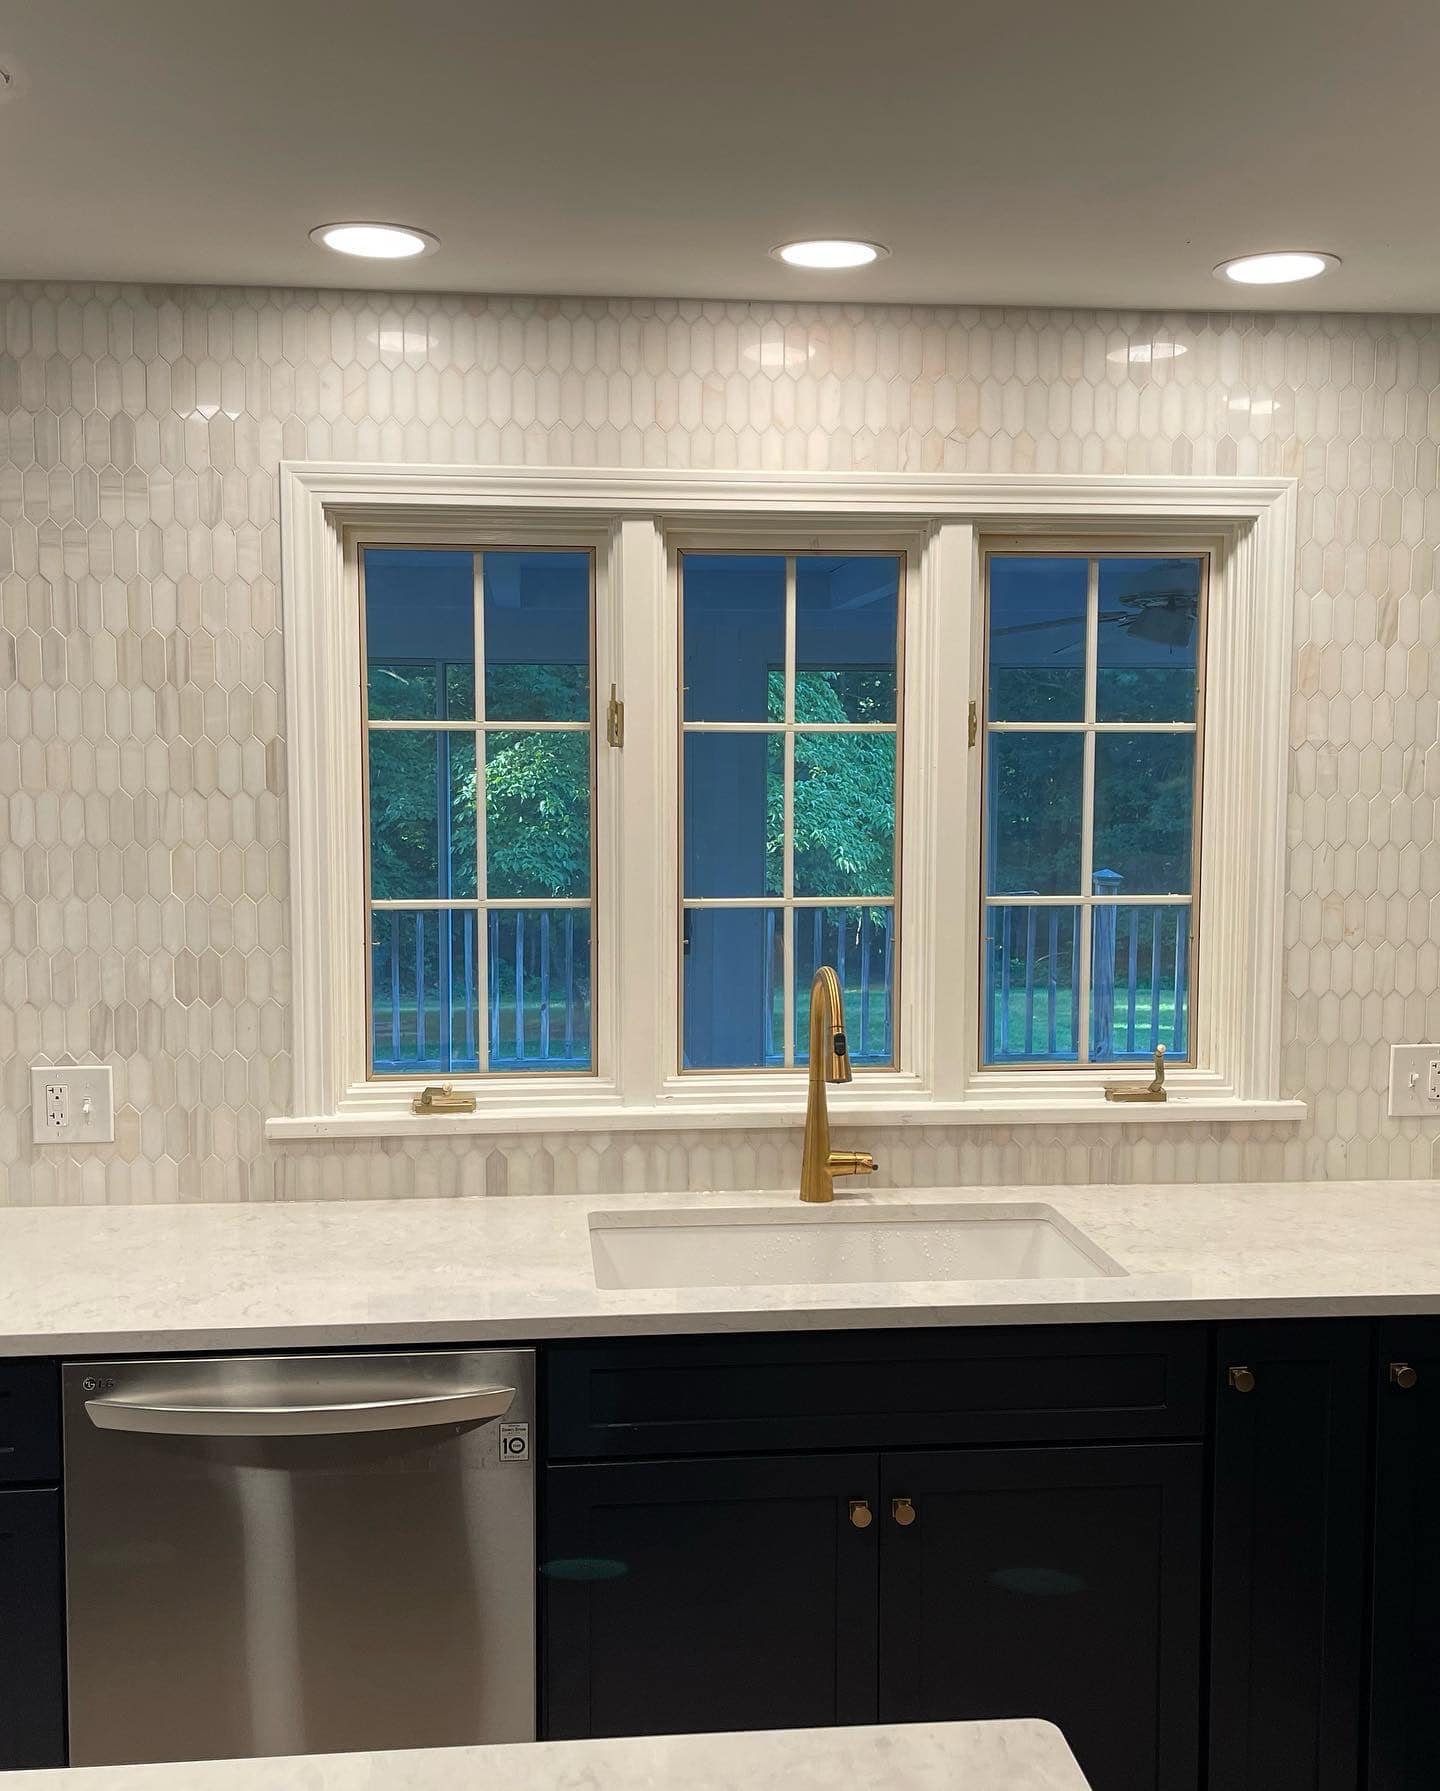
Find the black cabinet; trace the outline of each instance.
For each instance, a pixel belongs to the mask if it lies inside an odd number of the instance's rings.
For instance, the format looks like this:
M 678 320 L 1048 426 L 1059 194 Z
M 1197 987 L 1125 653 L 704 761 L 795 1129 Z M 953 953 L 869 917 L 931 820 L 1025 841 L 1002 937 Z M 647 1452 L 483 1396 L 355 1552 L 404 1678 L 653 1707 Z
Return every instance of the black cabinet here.
M 751 1338 L 553 1348 L 549 1353 L 544 1533 L 544 1732 L 552 1737 L 1018 1715 L 1051 1717 L 1066 1731 L 1097 1791 L 1197 1791 L 1201 1678 L 1205 1333 L 1195 1326 L 830 1338 Z M 894 1445 L 915 1436 L 966 1445 L 919 1452 Z
M 63 1647 L 60 1495 L 56 1490 L 0 1490 L 0 1768 L 53 1767 L 65 1764 Z
M 876 1720 L 877 1466 L 874 1456 L 816 1456 L 564 1466 L 547 1473 L 544 1551 L 545 1732 L 550 1738 L 811 1726 Z
M 1376 1409 L 1376 1472 L 1368 1791 L 1433 1791 L 1440 1782 L 1440 1321 L 1393 1321 L 1380 1325 L 1375 1373 Z
M 882 1468 L 880 1715 L 882 1721 L 1044 1716 L 1060 1725 L 1095 1791 L 1192 1791 L 1197 1781 L 1201 1635 L 1202 1449 L 1191 1445 L 954 1451 L 885 1457 Z
M 1359 1779 L 1369 1460 L 1370 1327 L 1362 1323 L 1303 1322 L 1226 1325 L 1218 1332 L 1215 1377 L 1209 1780 L 1211 1791 L 1354 1791 Z

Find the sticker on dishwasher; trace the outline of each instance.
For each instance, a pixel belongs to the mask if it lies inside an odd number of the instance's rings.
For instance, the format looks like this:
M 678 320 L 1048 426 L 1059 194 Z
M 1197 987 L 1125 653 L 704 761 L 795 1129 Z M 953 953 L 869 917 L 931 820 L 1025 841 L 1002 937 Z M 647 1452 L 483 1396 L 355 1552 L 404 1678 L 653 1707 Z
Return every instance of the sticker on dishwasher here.
M 499 1454 L 502 1462 L 519 1462 L 528 1461 L 530 1457 L 530 1428 L 527 1422 L 501 1423 L 499 1427 Z

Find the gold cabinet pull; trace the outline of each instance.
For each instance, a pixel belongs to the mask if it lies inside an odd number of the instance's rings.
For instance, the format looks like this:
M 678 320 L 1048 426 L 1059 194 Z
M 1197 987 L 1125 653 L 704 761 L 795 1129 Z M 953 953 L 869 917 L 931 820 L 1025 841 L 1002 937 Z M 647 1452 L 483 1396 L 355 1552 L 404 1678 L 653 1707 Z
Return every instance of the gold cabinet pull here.
M 1407 1362 L 1394 1361 L 1389 1364 L 1389 1379 L 1391 1384 L 1401 1390 L 1408 1391 L 1414 1388 L 1418 1380 L 1418 1374 L 1414 1367 Z
M 1227 1383 L 1234 1391 L 1241 1394 L 1248 1394 L 1254 1391 L 1256 1384 L 1256 1376 L 1251 1368 L 1243 1364 L 1230 1366 L 1227 1371 Z
M 868 1528 L 873 1523 L 873 1514 L 868 1500 L 862 1499 L 854 1499 L 849 1501 L 849 1516 L 851 1524 L 858 1529 Z
M 917 1514 L 911 1498 L 907 1497 L 897 1497 L 892 1500 L 892 1515 L 896 1524 L 902 1527 L 908 1527 L 914 1524 Z

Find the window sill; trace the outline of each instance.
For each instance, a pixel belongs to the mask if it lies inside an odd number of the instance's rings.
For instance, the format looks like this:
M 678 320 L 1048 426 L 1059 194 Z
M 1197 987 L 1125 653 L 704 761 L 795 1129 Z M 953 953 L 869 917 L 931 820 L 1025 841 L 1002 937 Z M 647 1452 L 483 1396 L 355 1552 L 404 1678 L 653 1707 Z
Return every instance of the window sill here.
M 326 1116 L 275 1117 L 266 1122 L 266 1139 L 283 1144 L 371 1138 L 664 1131 L 800 1129 L 804 1122 L 804 1101 L 786 1097 L 762 1102 L 749 1098 L 725 1102 L 678 1100 L 647 1106 L 627 1106 L 617 1101 L 522 1104 L 465 1114 L 417 1116 L 406 1106 L 378 1106 Z M 1304 1100 L 1254 1100 L 1214 1094 L 1175 1094 L 1165 1103 L 1109 1103 L 1097 1091 L 1060 1093 L 1043 1096 L 981 1096 L 958 1101 L 853 1099 L 842 1093 L 831 1097 L 831 1125 L 838 1130 L 860 1125 L 889 1127 L 1078 1125 L 1139 1126 L 1187 1124 L 1298 1123 L 1308 1112 Z

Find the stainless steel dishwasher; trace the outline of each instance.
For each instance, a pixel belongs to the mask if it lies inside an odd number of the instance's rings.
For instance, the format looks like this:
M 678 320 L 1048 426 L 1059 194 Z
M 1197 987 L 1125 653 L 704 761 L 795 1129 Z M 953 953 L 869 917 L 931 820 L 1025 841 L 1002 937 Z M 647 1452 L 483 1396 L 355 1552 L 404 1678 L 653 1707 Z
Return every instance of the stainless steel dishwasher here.
M 71 1363 L 63 1369 L 70 1759 L 79 1765 L 530 1740 L 535 1734 L 534 1352 L 438 1350 L 407 1354 L 354 1354 Z

